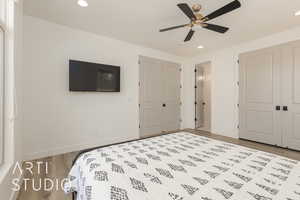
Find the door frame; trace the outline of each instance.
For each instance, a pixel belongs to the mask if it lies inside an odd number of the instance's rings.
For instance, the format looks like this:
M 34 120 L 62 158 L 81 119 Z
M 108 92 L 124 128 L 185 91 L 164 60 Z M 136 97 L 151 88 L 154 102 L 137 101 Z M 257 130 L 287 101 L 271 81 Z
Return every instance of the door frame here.
M 2 85 L 1 84 L 0 93 L 0 140 L 0 166 L 4 163 L 5 155 L 5 131 L 4 127 L 5 121 L 5 103 L 4 105 L 5 99 L 4 100 L 5 94 L 5 77 L 6 67 L 8 64 L 8 44 L 7 31 L 8 33 L 7 26 L 0 20 L 0 28 L 3 33 L 3 46 L 0 47 L 2 50 L 3 51 L 1 56 L 3 57 L 2 65 L 2 69 L 0 69 L 0 81 Z
M 197 130 L 197 102 L 198 104 L 197 99 L 197 68 L 200 64 L 201 65 L 209 64 L 210 69 L 213 69 L 212 68 L 212 62 L 210 61 L 204 61 L 206 62 L 202 62 L 195 65 L 194 70 L 194 129 Z M 212 89 L 210 86 L 210 105 L 209 103 L 210 107 L 210 125 L 209 130 L 206 130 L 204 131 L 211 132 L 212 113 L 211 110 L 211 93 Z M 212 70 L 211 70 L 211 74 L 212 72 Z M 210 82 L 211 84 L 211 79 Z

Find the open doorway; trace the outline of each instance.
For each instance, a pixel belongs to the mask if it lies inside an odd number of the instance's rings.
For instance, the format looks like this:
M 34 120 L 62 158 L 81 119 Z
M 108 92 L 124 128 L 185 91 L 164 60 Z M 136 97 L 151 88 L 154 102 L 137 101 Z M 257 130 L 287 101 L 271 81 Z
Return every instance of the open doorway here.
M 195 68 L 195 129 L 210 132 L 211 130 L 211 62 L 204 62 L 206 63 L 197 64 Z

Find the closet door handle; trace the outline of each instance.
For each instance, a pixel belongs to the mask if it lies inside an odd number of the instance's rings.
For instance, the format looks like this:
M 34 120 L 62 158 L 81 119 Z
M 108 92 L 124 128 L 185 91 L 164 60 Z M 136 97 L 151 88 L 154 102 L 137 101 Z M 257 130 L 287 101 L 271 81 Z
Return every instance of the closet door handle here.
M 164 104 L 162 104 L 163 107 L 167 107 L 166 106 L 165 102 Z
M 280 111 L 281 110 L 281 106 L 276 106 L 276 111 Z
M 283 106 L 283 111 L 288 111 L 288 106 Z

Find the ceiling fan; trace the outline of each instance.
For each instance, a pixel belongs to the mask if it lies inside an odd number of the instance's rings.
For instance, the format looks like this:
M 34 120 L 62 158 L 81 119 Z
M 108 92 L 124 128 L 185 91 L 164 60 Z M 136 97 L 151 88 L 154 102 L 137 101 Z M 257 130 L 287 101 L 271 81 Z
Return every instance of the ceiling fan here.
M 225 33 L 230 29 L 227 27 L 225 27 L 213 24 L 205 23 L 220 16 L 230 12 L 241 7 L 241 3 L 237 0 L 234 0 L 234 1 L 215 11 L 208 15 L 204 17 L 200 12 L 202 8 L 201 4 L 196 4 L 191 7 L 193 8 L 190 8 L 188 4 L 184 3 L 181 3 L 177 5 L 182 11 L 190 20 L 191 21 L 190 23 L 172 27 L 167 28 L 163 29 L 160 29 L 160 32 L 170 31 L 171 30 L 186 27 L 190 27 L 190 30 L 184 41 L 185 42 L 190 41 L 193 36 L 195 32 L 193 29 L 194 26 L 198 25 L 202 27 L 203 28 L 214 31 L 220 33 Z

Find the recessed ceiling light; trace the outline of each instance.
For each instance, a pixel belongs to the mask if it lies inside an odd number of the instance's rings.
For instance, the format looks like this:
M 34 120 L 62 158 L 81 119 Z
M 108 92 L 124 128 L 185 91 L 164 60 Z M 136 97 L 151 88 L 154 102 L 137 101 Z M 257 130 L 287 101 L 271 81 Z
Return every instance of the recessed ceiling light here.
M 88 2 L 85 0 L 78 0 L 78 5 L 82 7 L 87 7 L 88 6 Z
M 201 45 L 196 48 L 200 49 L 203 49 L 204 47 Z
M 295 15 L 296 16 L 300 16 L 300 10 L 296 12 Z

